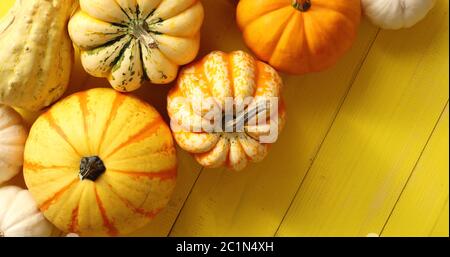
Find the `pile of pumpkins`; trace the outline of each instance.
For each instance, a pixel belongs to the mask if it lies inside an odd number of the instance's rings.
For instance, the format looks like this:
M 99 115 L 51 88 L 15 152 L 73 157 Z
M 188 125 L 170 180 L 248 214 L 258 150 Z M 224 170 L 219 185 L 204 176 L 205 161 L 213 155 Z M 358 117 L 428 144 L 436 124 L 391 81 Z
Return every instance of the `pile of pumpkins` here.
M 384 28 L 396 29 L 410 27 L 424 17 L 434 4 L 434 0 L 240 0 L 237 6 L 237 23 L 242 31 L 244 41 L 256 57 L 242 51 L 227 53 L 216 51 L 191 64 L 198 54 L 204 13 L 201 0 L 18 0 L 0 24 L 0 185 L 23 171 L 28 191 L 9 185 L 0 188 L 0 236 L 50 236 L 55 225 L 60 231 L 87 236 L 118 236 L 128 234 L 147 224 L 166 206 L 174 189 L 177 175 L 177 160 L 175 142 L 183 149 L 191 153 L 200 164 L 207 168 L 226 167 L 236 171 L 244 169 L 249 163 L 263 161 L 271 144 L 259 142 L 265 128 L 257 128 L 255 133 L 214 133 L 185 130 L 173 131 L 151 105 L 127 93 L 134 91 L 148 81 L 154 84 L 167 84 L 177 80 L 168 96 L 167 107 L 170 117 L 208 122 L 202 113 L 187 105 L 177 105 L 176 97 L 198 99 L 212 97 L 221 111 L 226 97 L 263 99 L 273 97 L 282 98 L 282 80 L 277 71 L 297 75 L 321 71 L 334 65 L 351 47 L 357 33 L 362 11 L 376 24 Z M 92 76 L 106 78 L 114 89 L 99 88 L 77 93 L 60 100 L 68 85 L 73 58 L 73 44 L 79 49 L 83 68 Z M 47 108 L 28 131 L 13 106 L 36 112 Z M 281 99 L 277 119 L 267 118 L 281 130 L 285 122 L 285 110 Z

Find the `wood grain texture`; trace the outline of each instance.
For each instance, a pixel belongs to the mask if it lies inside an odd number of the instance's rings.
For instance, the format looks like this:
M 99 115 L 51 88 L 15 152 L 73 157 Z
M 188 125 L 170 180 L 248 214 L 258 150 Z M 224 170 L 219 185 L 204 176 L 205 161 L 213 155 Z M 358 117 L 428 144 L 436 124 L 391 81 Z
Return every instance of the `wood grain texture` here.
M 449 237 L 449 200 L 447 199 L 446 203 L 445 203 L 440 215 L 431 233 L 430 232 L 430 236 L 435 237 Z
M 364 236 L 370 233 L 380 233 L 393 207 L 408 179 L 448 99 L 448 1 L 441 0 L 425 20 L 412 29 L 397 31 L 382 31 L 378 36 L 330 131 L 302 185 L 277 234 L 279 236 Z
M 448 203 L 449 191 L 449 150 L 448 146 L 449 136 L 449 114 L 447 105 L 422 155 L 417 164 L 388 221 L 381 235 L 382 236 L 427 236 L 431 235 L 442 211 Z

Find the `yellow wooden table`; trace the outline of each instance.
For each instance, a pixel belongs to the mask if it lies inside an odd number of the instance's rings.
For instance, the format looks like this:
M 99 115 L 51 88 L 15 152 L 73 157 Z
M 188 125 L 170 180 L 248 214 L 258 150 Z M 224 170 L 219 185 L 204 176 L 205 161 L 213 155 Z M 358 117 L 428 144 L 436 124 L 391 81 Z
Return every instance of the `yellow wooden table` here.
M 139 236 L 364 236 L 372 232 L 384 236 L 449 236 L 449 113 L 448 104 L 449 64 L 448 41 L 449 33 L 448 0 L 438 0 L 436 6 L 424 21 L 411 29 L 396 31 L 380 30 L 364 20 L 359 31 L 359 37 L 352 50 L 332 69 L 322 73 L 297 77 L 284 76 L 288 118 L 287 126 L 266 160 L 237 174 L 223 169 L 204 170 L 186 153 L 179 151 L 180 163 L 178 186 L 168 208 L 148 226 L 132 235 Z M 231 51 L 245 48 L 234 20 L 235 0 L 203 0 L 206 16 L 202 37 L 202 47 L 200 57 L 213 50 Z M 165 115 L 165 98 L 169 87 L 146 85 L 135 94 L 156 106 Z M 108 85 L 105 80 L 88 77 L 77 62 L 74 70 L 70 92 Z M 3 15 L 15 0 L 0 0 L 0 14 Z M 24 185 L 21 176 L 10 183 Z M 24 113 L 29 121 L 36 115 Z

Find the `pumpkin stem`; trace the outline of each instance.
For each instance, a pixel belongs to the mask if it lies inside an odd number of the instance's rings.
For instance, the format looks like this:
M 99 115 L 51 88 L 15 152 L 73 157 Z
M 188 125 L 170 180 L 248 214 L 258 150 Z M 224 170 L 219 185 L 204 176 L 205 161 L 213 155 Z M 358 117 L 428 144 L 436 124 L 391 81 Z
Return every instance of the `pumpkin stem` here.
M 249 121 L 258 116 L 259 113 L 262 113 L 267 111 L 270 110 L 270 101 L 262 101 L 257 104 L 248 110 L 241 113 L 235 118 L 226 122 L 224 122 L 223 131 L 226 132 L 235 132 L 236 128 L 239 124 L 243 125 L 248 124 Z
M 304 12 L 308 11 L 311 7 L 311 0 L 292 0 L 292 6 L 298 10 L 302 12 Z
M 91 156 L 93 157 L 84 157 L 81 159 L 80 166 L 79 176 L 80 180 L 89 179 L 87 180 L 95 181 L 106 171 L 106 167 L 105 167 L 103 162 L 100 158 L 96 156 Z
M 157 48 L 158 46 L 157 42 L 149 32 L 148 24 L 144 21 L 142 22 L 133 22 L 132 26 L 131 27 L 132 35 L 151 49 Z

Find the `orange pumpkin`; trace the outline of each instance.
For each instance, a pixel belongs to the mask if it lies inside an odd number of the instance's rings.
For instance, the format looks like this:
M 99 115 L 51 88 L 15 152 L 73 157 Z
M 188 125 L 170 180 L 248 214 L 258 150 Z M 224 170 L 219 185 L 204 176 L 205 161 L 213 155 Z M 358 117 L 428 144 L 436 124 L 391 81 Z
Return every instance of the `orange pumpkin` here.
M 318 72 L 333 66 L 344 53 L 348 51 L 355 39 L 361 15 L 360 0 L 240 0 L 237 9 L 237 22 L 242 31 L 245 42 L 258 58 L 267 62 L 280 71 L 298 75 L 311 72 Z
M 224 166 L 237 171 L 244 169 L 251 162 L 261 162 L 266 156 L 270 145 L 275 142 L 285 122 L 285 112 L 281 94 L 282 80 L 274 69 L 265 63 L 256 60 L 250 55 L 242 51 L 238 51 L 228 54 L 216 51 L 208 55 L 202 60 L 187 67 L 182 70 L 176 85 L 168 95 L 168 112 L 170 117 L 174 137 L 181 148 L 193 154 L 198 162 L 206 168 L 216 168 Z M 265 141 L 264 137 L 272 137 L 271 141 Z M 275 98 L 277 102 L 269 102 Z M 242 125 L 239 131 L 238 124 Z M 260 118 L 257 122 L 256 117 Z
M 32 127 L 25 147 L 24 162 L 24 175 L 27 186 L 47 219 L 64 232 L 85 235 L 109 235 L 113 236 L 127 234 L 145 225 L 165 207 L 174 188 L 176 176 L 176 152 L 170 130 L 156 110 L 147 104 L 133 97 L 118 93 L 111 89 L 93 89 L 88 91 L 77 93 L 59 102 L 38 118 Z

